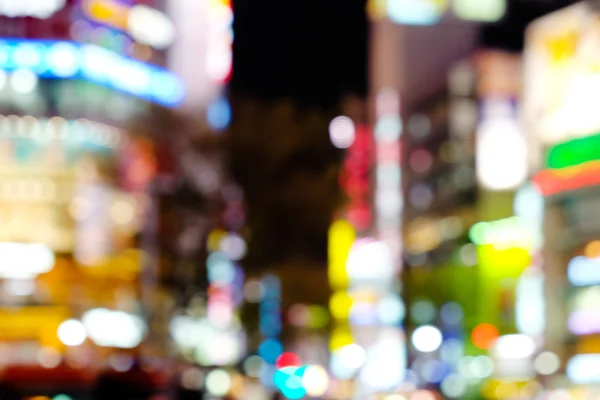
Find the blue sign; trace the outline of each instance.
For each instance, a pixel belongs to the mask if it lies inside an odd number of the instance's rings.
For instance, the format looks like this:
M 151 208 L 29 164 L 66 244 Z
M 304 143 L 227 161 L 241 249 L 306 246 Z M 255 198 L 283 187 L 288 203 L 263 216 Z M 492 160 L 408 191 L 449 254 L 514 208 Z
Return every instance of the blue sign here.
M 182 102 L 185 96 L 185 89 L 179 77 L 167 70 L 120 55 L 94 45 L 63 41 L 29 40 L 14 40 L 10 39 L 0 41 L 0 69 L 7 71 L 28 70 L 35 73 L 38 77 L 52 79 L 81 79 L 166 106 L 176 106 Z

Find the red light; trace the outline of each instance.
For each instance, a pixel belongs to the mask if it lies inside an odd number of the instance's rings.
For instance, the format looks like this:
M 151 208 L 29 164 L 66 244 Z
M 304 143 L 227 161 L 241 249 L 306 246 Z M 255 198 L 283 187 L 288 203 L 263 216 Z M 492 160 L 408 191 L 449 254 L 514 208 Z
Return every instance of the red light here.
M 580 165 L 566 168 L 559 170 L 544 170 L 537 174 L 533 179 L 534 183 L 537 185 L 544 196 L 549 196 L 564 192 L 576 190 L 590 186 L 600 184 L 600 162 L 596 161 L 591 161 Z
M 481 324 L 473 329 L 471 337 L 474 345 L 480 349 L 488 349 L 492 346 L 494 342 L 498 337 L 499 333 L 496 327 L 490 324 Z
M 276 366 L 279 370 L 280 369 L 288 367 L 297 367 L 301 365 L 301 361 L 299 357 L 295 354 L 293 353 L 287 352 L 282 354 L 281 354 L 277 360 L 276 361 Z

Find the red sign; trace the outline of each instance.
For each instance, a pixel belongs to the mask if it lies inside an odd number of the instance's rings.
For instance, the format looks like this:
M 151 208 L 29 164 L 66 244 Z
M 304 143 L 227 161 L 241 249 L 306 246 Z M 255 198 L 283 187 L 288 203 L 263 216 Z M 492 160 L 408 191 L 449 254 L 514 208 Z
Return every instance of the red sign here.
M 373 142 L 371 133 L 369 127 L 365 125 L 358 125 L 356 128 L 356 135 L 354 143 L 348 150 L 341 177 L 341 187 L 349 198 L 349 204 L 347 210 L 348 219 L 359 232 L 368 229 L 371 223 L 370 190 L 370 184 L 371 164 L 373 157 Z

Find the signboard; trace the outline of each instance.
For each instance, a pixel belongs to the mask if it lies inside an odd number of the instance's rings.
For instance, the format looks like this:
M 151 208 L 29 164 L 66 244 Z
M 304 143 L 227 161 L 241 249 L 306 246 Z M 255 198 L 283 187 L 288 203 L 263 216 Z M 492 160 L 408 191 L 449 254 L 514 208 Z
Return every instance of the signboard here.
M 600 100 L 600 21 L 595 13 L 591 10 L 586 2 L 581 2 L 537 20 L 531 24 L 526 35 L 524 105 L 525 122 L 532 142 L 540 151 L 546 146 L 556 144 L 575 137 L 586 136 L 600 130 L 600 113 L 597 112 L 596 105 Z

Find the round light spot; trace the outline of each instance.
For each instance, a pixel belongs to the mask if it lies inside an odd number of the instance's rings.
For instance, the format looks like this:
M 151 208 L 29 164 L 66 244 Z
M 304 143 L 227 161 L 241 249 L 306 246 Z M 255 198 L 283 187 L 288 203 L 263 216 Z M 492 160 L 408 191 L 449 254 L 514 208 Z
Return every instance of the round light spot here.
M 560 366 L 560 359 L 557 354 L 552 352 L 546 351 L 541 353 L 535 358 L 534 363 L 534 367 L 537 373 L 541 375 L 551 375 L 555 373 L 559 370 Z
M 349 118 L 344 116 L 340 116 L 333 119 L 329 126 L 329 132 L 331 141 L 334 146 L 341 149 L 345 149 L 350 147 L 354 142 L 356 133 L 355 128 L 354 122 Z
M 72 319 L 65 321 L 59 325 L 57 333 L 60 341 L 67 346 L 78 346 L 84 343 L 87 337 L 86 331 L 84 326 L 81 322 L 77 320 Z
M 11 86 L 15 92 L 22 94 L 26 94 L 30 93 L 34 91 L 38 83 L 38 78 L 32 71 L 28 70 L 17 70 L 10 75 L 10 80 Z
M 212 371 L 207 375 L 205 385 L 206 383 L 206 388 L 209 393 L 214 396 L 223 396 L 227 394 L 231 389 L 232 381 L 231 376 L 227 372 L 223 370 L 218 369 Z
M 435 351 L 441 346 L 443 338 L 442 334 L 438 328 L 434 326 L 428 325 L 426 326 L 422 326 L 418 328 L 413 332 L 412 338 L 412 343 L 415 348 L 419 351 L 427 353 Z
M 467 385 L 465 379 L 459 375 L 452 374 L 454 375 L 450 375 L 443 380 L 441 384 L 441 390 L 445 396 L 452 398 L 461 398 L 466 393 L 467 389 Z
M 306 389 L 307 395 L 314 397 L 318 397 L 323 396 L 326 392 L 329 386 L 329 377 L 326 370 L 323 367 L 315 365 L 316 366 L 310 366 L 306 369 L 302 378 L 302 386 Z

